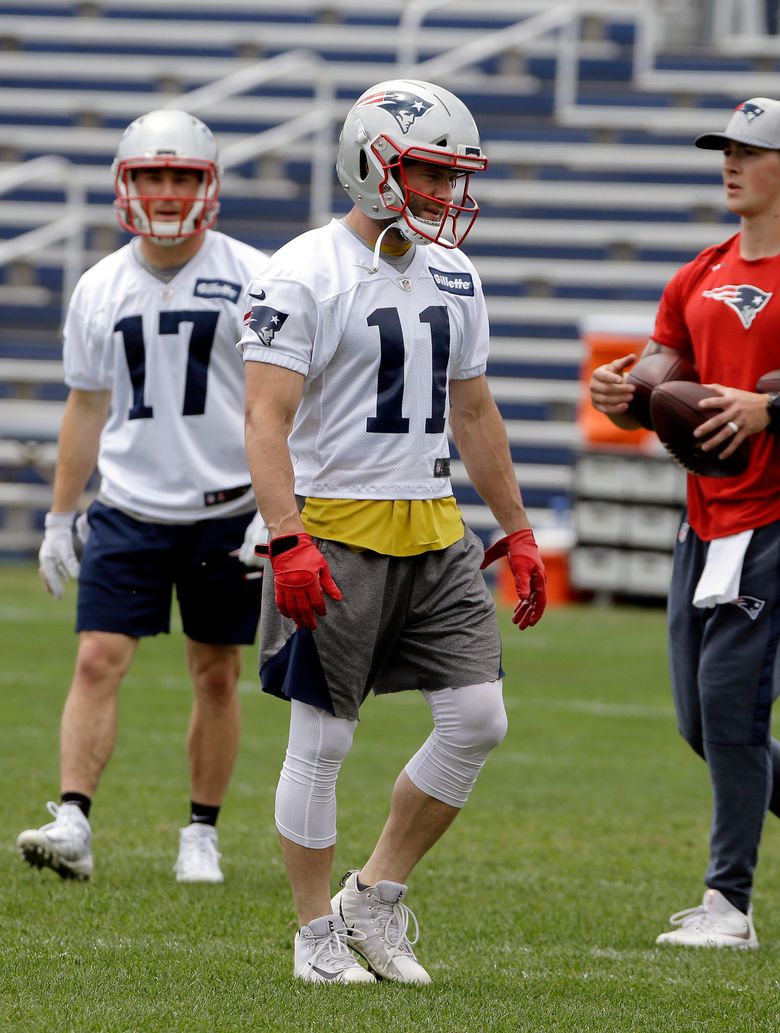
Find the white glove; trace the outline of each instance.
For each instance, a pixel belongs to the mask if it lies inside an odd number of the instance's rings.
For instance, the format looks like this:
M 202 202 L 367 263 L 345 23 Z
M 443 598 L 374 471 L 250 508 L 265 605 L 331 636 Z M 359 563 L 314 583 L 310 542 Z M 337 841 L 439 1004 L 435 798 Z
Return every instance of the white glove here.
M 243 542 L 237 553 L 238 558 L 241 563 L 250 568 L 261 569 L 265 563 L 265 558 L 255 555 L 255 545 L 267 542 L 269 535 L 268 528 L 259 511 L 246 528 Z
M 47 588 L 57 599 L 62 597 L 65 583 L 71 578 L 79 577 L 80 564 L 76 553 L 74 527 L 76 520 L 76 511 L 69 512 L 50 512 L 46 514 L 44 523 L 45 531 L 44 538 L 39 551 L 39 573 Z M 82 533 L 84 529 L 79 527 L 78 538 L 83 544 L 90 528 L 86 524 L 86 534 Z

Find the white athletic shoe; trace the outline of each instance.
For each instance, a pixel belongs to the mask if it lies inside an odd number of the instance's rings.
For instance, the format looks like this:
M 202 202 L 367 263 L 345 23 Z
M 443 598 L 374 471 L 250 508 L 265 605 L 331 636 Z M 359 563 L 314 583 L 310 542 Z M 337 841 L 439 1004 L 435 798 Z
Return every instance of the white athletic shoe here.
M 348 941 L 351 948 L 366 960 L 370 969 L 377 977 L 405 983 L 424 985 L 431 983 L 431 977 L 416 959 L 412 946 L 418 940 L 419 928 L 416 917 L 409 907 L 402 902 L 407 890 L 405 885 L 383 880 L 361 891 L 357 887 L 358 871 L 350 871 L 340 881 L 342 889 L 331 901 L 334 912 L 342 917 L 347 927 Z M 413 939 L 406 935 L 411 922 L 414 929 Z
M 91 851 L 91 831 L 89 822 L 79 807 L 73 803 L 58 804 L 50 801 L 47 805 L 48 812 L 54 817 L 54 821 L 39 828 L 26 830 L 18 835 L 17 844 L 22 859 L 34 867 L 40 868 L 49 867 L 64 879 L 88 880 L 93 873 L 93 859 Z
M 747 916 L 732 905 L 717 889 L 707 889 L 700 906 L 683 910 L 672 915 L 669 920 L 672 925 L 679 926 L 676 930 L 663 933 L 657 937 L 656 943 L 694 947 L 730 947 L 744 949 L 754 949 L 759 946 L 753 922 L 752 907 Z
M 198 823 L 192 823 L 180 830 L 180 841 L 177 859 L 173 867 L 177 882 L 190 883 L 221 883 L 224 879 L 220 866 L 221 855 L 218 851 L 218 843 L 217 832 L 214 826 Z
M 376 981 L 373 975 L 359 964 L 347 946 L 348 931 L 339 915 L 333 914 L 315 919 L 299 930 L 295 937 L 294 958 L 294 976 L 305 981 L 343 984 L 372 983 Z

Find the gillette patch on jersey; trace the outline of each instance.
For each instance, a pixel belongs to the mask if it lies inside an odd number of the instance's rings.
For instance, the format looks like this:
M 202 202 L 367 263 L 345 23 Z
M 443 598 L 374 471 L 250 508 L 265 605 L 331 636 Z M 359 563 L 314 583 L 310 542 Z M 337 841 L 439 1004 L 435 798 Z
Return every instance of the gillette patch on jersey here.
M 237 303 L 241 295 L 242 289 L 239 285 L 223 280 L 202 279 L 202 278 L 195 281 L 194 296 L 208 298 L 223 298 L 232 302 Z
M 434 462 L 434 477 L 450 477 L 450 460 L 449 456 L 444 458 L 437 458 Z
M 428 267 L 430 272 L 436 285 L 441 291 L 455 295 L 468 296 L 474 296 L 474 286 L 473 279 L 469 273 L 450 273 L 438 270 L 432 267 Z

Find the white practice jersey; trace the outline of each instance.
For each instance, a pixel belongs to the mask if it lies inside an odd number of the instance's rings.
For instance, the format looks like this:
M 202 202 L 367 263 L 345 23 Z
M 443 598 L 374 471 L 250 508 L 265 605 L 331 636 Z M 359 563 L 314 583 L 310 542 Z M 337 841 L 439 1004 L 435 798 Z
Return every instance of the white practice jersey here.
M 336 219 L 326 226 L 301 235 L 278 251 L 248 289 L 248 312 L 241 344 L 245 360 L 269 362 L 300 373 L 305 377 L 304 393 L 289 440 L 297 493 L 304 496 L 358 499 L 431 499 L 451 495 L 447 425 L 450 380 L 474 378 L 485 372 L 489 346 L 488 320 L 481 285 L 475 269 L 463 253 L 433 244 L 418 247 L 403 274 L 383 260 L 377 273 L 371 273 L 372 251 Z
M 252 497 L 243 436 L 244 383 L 242 362 L 235 349 L 242 332 L 244 285 L 268 260 L 264 254 L 219 232 L 208 231 L 199 252 L 166 284 L 142 267 L 134 255 L 134 241 L 103 259 L 81 277 L 69 306 L 64 329 L 64 361 L 66 385 L 74 389 L 111 391 L 110 414 L 101 436 L 98 464 L 102 500 L 152 521 L 190 522 L 240 511 Z

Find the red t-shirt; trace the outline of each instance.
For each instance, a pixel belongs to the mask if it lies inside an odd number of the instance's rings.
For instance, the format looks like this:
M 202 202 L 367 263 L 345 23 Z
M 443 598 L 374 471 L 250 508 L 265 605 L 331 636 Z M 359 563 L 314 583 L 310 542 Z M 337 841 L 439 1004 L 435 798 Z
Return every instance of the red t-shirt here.
M 771 370 L 780 369 L 780 255 L 751 261 L 740 258 L 738 234 L 723 243 L 706 249 L 677 272 L 664 290 L 657 314 L 653 338 L 658 344 L 681 351 L 694 360 L 702 383 L 715 383 L 754 392 L 758 377 Z M 688 508 L 690 525 L 704 541 L 766 525 L 780 518 L 780 436 L 763 432 L 750 436 L 751 462 L 745 474 L 730 478 L 688 476 Z

